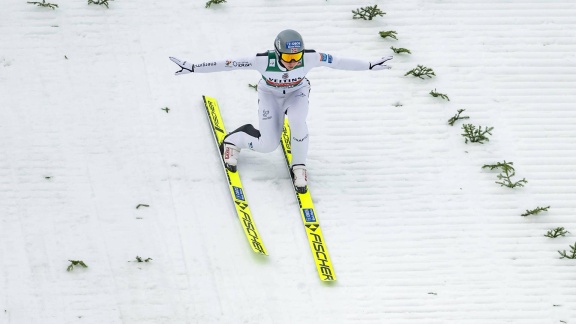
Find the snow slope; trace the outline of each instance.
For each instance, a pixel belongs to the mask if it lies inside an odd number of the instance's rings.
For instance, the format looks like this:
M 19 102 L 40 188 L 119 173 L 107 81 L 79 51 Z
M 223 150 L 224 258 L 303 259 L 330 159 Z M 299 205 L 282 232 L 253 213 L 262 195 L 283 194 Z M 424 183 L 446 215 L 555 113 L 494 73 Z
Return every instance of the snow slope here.
M 235 0 L 206 9 L 204 1 L 113 1 L 108 8 L 70 0 L 57 2 L 56 11 L 15 0 L 1 5 L 0 21 L 0 323 L 576 323 L 576 260 L 560 259 L 557 250 L 569 250 L 576 236 L 576 4 L 572 1 L 519 1 L 419 0 L 362 2 L 347 0 Z M 310 185 L 338 279 L 333 285 L 319 282 L 280 150 L 268 155 L 243 150 L 239 167 L 255 219 L 270 256 L 254 256 L 245 241 L 229 198 L 202 105 L 202 94 L 218 98 L 228 129 L 256 121 L 256 93 L 247 85 L 258 81 L 258 73 L 241 71 L 174 77 L 176 67 L 167 56 L 198 61 L 249 55 L 269 49 L 276 34 L 287 27 L 301 31 L 307 47 L 337 55 L 370 59 L 391 54 L 390 46 L 409 48 L 413 54 L 395 55 L 390 72 L 353 72 L 319 69 L 311 71 L 310 151 L 308 164 Z M 528 179 L 526 187 L 510 189 L 495 184 L 497 173 L 481 166 L 511 160 L 517 171 L 516 180 Z M 460 126 L 465 123 L 495 127 L 487 144 L 465 144 Z M 370 21 L 353 20 L 351 10 L 377 3 L 387 14 Z M 418 64 L 433 68 L 437 77 L 425 80 L 403 75 Z M 561 226 L 574 233 L 554 239 L 543 237 L 548 230 Z M 451 126 L 446 121 L 462 108 L 470 119 Z M 519 214 L 537 207 L 551 206 L 548 212 L 523 218 Z M 66 272 L 70 260 L 83 260 L 89 267 Z M 397 30 L 398 40 L 382 39 L 378 31 Z M 428 95 L 434 89 L 449 96 L 450 102 Z M 152 261 L 138 263 L 135 256 Z

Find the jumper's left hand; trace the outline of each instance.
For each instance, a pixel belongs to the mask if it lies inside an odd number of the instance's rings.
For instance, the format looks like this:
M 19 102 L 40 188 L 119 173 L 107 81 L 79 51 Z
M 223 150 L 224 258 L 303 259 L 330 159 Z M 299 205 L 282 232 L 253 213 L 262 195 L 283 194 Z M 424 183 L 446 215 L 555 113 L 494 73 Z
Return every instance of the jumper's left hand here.
M 370 64 L 369 70 L 376 70 L 391 69 L 391 66 L 383 64 L 386 62 L 394 58 L 391 56 L 385 56 L 387 57 L 383 57 L 380 59 L 374 60 L 369 62 Z

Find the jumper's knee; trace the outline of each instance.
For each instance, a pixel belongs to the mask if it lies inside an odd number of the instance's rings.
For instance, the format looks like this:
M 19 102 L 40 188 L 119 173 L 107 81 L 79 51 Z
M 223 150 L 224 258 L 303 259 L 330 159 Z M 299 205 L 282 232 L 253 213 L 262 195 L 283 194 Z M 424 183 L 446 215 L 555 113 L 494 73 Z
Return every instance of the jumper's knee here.
M 257 150 L 258 152 L 267 153 L 273 152 L 279 145 L 280 144 L 280 140 L 266 140 L 262 138 L 260 138 L 259 143 Z

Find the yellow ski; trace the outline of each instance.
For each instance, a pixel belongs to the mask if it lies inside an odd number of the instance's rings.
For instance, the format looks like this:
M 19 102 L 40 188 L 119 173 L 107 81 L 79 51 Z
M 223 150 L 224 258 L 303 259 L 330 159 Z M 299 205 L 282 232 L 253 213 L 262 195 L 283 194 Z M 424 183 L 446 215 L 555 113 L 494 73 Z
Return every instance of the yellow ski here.
M 229 187 L 236 211 L 239 218 L 247 239 L 253 251 L 263 255 L 267 255 L 267 253 L 262 240 L 254 222 L 238 172 L 230 172 L 224 165 L 223 159 L 222 165 L 228 180 Z M 227 134 L 223 122 L 216 99 L 207 96 L 203 96 L 207 115 L 210 121 L 217 149 L 219 153 L 219 147 L 224 138 Z
M 309 189 L 305 194 L 299 193 L 295 190 L 295 193 L 299 203 L 301 217 L 305 226 L 306 233 L 319 276 L 322 281 L 335 281 L 336 277 L 325 242 Z M 285 118 L 283 131 L 281 141 L 287 166 L 290 168 L 292 158 L 291 147 L 291 140 L 290 129 L 287 118 Z

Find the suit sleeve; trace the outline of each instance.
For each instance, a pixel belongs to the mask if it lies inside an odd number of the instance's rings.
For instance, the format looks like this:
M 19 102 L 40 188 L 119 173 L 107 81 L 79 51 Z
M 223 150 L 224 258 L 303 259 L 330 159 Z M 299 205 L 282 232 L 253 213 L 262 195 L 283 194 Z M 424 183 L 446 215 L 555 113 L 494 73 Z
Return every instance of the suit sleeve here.
M 261 70 L 260 66 L 262 65 L 262 59 L 258 56 L 252 56 L 254 57 L 235 58 L 212 61 L 194 63 L 194 73 L 204 73 L 219 72 L 237 70 Z M 264 60 L 264 64 L 266 64 L 266 60 Z
M 312 63 L 314 67 L 319 66 L 324 66 L 335 69 L 342 70 L 359 71 L 366 70 L 370 70 L 370 63 L 367 61 L 351 58 L 340 57 L 334 56 L 330 54 L 312 51 L 306 53 L 307 55 L 307 59 L 306 63 Z

